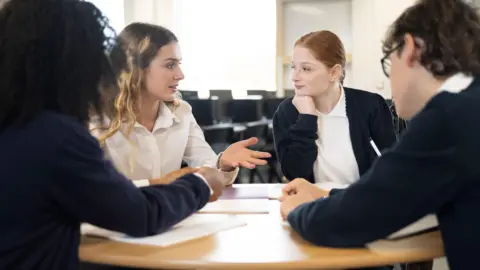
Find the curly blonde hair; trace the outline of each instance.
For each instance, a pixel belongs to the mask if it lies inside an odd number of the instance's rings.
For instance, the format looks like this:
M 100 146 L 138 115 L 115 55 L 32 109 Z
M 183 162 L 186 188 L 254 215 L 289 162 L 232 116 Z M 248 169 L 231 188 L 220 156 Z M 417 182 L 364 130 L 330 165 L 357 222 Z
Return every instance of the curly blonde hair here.
M 145 72 L 151 62 L 155 57 L 160 48 L 173 42 L 178 41 L 175 35 L 169 30 L 160 26 L 144 23 L 132 23 L 123 29 L 118 38 L 110 54 L 110 60 L 117 78 L 118 87 L 119 91 L 105 91 L 104 99 L 106 104 L 106 116 L 110 119 L 110 123 L 106 126 L 100 127 L 107 132 L 99 137 L 100 145 L 104 145 L 106 140 L 111 137 L 119 131 L 123 132 L 127 138 L 129 138 L 135 123 L 139 108 L 139 102 L 141 91 L 145 90 Z M 171 111 L 178 106 L 180 97 L 179 93 L 174 101 L 165 102 Z M 123 124 L 124 130 L 121 130 Z

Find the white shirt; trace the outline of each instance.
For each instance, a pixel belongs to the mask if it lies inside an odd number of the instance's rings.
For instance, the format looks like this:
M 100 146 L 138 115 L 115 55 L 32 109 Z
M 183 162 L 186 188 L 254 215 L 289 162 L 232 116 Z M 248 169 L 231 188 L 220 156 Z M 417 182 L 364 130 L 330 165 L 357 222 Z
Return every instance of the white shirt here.
M 469 87 L 469 85 L 473 82 L 474 78 L 471 76 L 466 75 L 462 73 L 457 73 L 446 80 L 439 89 L 438 92 L 446 91 L 449 92 L 454 93 L 458 93 L 464 90 Z
M 334 188 L 345 188 L 359 178 L 359 171 L 356 159 L 354 154 L 350 137 L 349 122 L 346 113 L 346 103 L 344 90 L 342 89 L 340 99 L 332 111 L 328 114 L 324 114 L 317 111 L 318 119 L 318 138 L 316 142 L 318 150 L 317 160 L 314 164 L 314 171 L 315 181 L 320 187 L 328 190 Z
M 148 185 L 148 179 L 158 178 L 181 168 L 182 159 L 191 167 L 198 167 L 205 166 L 217 168 L 218 157 L 207 142 L 201 129 L 198 125 L 192 113 L 191 106 L 184 101 L 180 101 L 180 105 L 171 111 L 165 103 L 161 102 L 158 117 L 151 132 L 136 122 L 128 141 L 125 135 L 125 127 L 111 137 L 107 139 L 104 149 L 107 157 L 112 161 L 116 168 L 130 179 L 135 181 L 138 186 Z M 98 138 L 103 134 L 98 128 L 100 123 L 93 121 L 90 127 L 92 134 Z M 231 172 L 225 172 L 226 176 L 230 180 L 228 184 L 234 181 L 238 173 L 238 169 Z M 111 120 L 105 117 L 106 125 Z

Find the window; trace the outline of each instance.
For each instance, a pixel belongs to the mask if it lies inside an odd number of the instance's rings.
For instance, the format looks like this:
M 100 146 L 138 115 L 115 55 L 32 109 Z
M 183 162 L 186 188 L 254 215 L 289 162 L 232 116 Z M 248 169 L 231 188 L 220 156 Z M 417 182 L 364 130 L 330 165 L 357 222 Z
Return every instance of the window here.
M 108 17 L 110 24 L 118 34 L 125 26 L 125 20 L 124 1 L 116 0 L 88 0 L 93 4 L 99 9 L 100 9 L 105 16 Z
M 189 90 L 197 90 L 201 96 L 208 96 L 208 89 L 231 89 L 234 96 L 246 95 L 246 89 L 260 89 L 275 90 L 276 0 L 175 0 L 175 6 L 173 30 L 178 37 L 183 59 L 182 67 L 185 74 L 185 79 L 181 84 L 179 88 Z

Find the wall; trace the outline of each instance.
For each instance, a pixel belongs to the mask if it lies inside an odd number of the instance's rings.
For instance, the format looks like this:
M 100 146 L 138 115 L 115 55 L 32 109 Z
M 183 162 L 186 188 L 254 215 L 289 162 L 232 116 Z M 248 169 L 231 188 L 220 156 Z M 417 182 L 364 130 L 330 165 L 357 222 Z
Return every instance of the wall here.
M 289 2 L 283 3 L 283 24 L 280 29 L 283 29 L 283 42 L 284 48 L 282 55 L 287 56 L 291 56 L 294 43 L 298 38 L 307 33 L 320 30 L 328 30 L 334 32 L 342 40 L 347 54 L 351 54 L 352 50 L 352 4 L 351 0 L 319 0 L 315 1 L 305 0 Z M 284 82 L 284 88 L 290 89 L 294 88 L 291 79 L 291 65 L 285 65 L 283 70 Z M 352 72 L 350 62 L 345 66 L 346 76 L 344 83 L 347 86 L 352 86 L 353 81 L 351 76 Z M 335 16 L 329 16 L 329 14 L 335 14 Z
M 252 1 L 230 0 L 124 0 L 125 10 L 125 23 L 140 21 L 159 24 L 172 29 L 180 38 L 184 37 L 186 44 L 180 43 L 184 50 L 186 74 L 185 87 L 190 88 L 260 88 L 274 89 L 275 81 L 275 59 L 266 51 L 269 47 L 274 54 L 276 25 L 269 16 L 263 15 L 264 19 L 259 21 L 263 13 L 275 12 L 275 8 L 271 4 L 274 0 L 257 0 L 255 6 Z M 351 20 L 352 30 L 351 51 L 352 55 L 351 72 L 347 76 L 349 85 L 371 91 L 377 91 L 385 97 L 391 97 L 389 81 L 382 73 L 380 62 L 382 56 L 381 43 L 388 26 L 407 7 L 414 3 L 414 0 L 398 0 L 394 1 L 378 0 L 351 0 Z M 219 49 L 224 49 L 219 44 L 213 44 L 212 38 L 218 42 L 225 42 L 226 46 L 235 46 L 235 39 L 246 45 L 244 49 L 235 56 L 231 54 L 223 55 L 216 53 L 209 57 L 216 61 L 208 61 L 199 58 L 212 51 L 200 49 L 209 42 L 214 45 L 219 45 Z M 197 25 L 199 30 L 205 33 L 204 38 L 192 40 L 192 30 L 185 30 L 198 24 L 199 18 L 208 19 L 203 22 L 203 29 Z M 222 8 L 223 12 L 214 11 L 207 7 L 216 1 Z M 216 33 L 212 30 L 206 31 L 207 26 L 213 28 L 222 26 L 223 32 Z M 204 69 L 219 69 L 209 75 Z M 236 65 L 230 65 L 234 56 L 237 60 Z M 221 59 L 231 59 L 227 63 L 222 64 Z M 258 46 L 247 46 L 257 41 Z M 192 15 L 197 14 L 195 18 L 188 18 Z M 219 51 L 224 54 L 227 50 Z M 228 87 L 233 83 L 234 87 Z
M 260 89 L 275 90 L 275 0 L 130 0 L 125 0 L 125 23 L 137 21 L 159 24 L 170 29 L 178 36 L 183 57 L 182 66 L 186 76 L 180 87 L 184 89 L 200 91 L 200 96 L 208 96 L 208 89 L 232 89 L 235 96 L 244 96 L 247 89 Z
M 157 24 L 161 25 L 170 29 L 173 25 L 174 13 L 174 0 L 123 0 L 125 9 L 125 24 L 128 24 L 132 22 L 143 22 Z M 119 0 L 115 0 L 113 1 L 120 2 Z
M 387 98 L 391 98 L 391 92 L 389 80 L 384 75 L 381 67 L 380 60 L 383 56 L 381 48 L 382 41 L 387 30 L 391 23 L 408 7 L 414 4 L 415 0 L 398 0 L 394 1 L 376 0 L 352 0 L 352 25 L 353 39 L 352 62 L 352 78 L 354 86 L 366 90 L 377 92 Z
M 114 0 L 88 0 L 101 10 L 104 16 L 108 17 L 110 25 L 113 27 L 116 32 L 118 32 L 122 30 L 124 26 L 125 22 L 125 14 L 124 5 L 122 5 L 122 1 Z

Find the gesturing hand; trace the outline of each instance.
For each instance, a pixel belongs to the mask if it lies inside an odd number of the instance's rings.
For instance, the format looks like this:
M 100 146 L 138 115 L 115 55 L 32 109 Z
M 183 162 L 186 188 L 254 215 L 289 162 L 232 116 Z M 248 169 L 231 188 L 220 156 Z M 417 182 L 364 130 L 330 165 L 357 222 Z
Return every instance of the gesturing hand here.
M 264 158 L 269 158 L 272 156 L 266 152 L 255 151 L 247 148 L 250 146 L 254 145 L 258 142 L 258 138 L 253 137 L 248 139 L 237 142 L 229 146 L 223 153 L 220 158 L 219 163 L 219 168 L 223 171 L 231 171 L 240 166 L 251 169 L 255 168 L 256 165 L 264 165 L 268 163 Z

